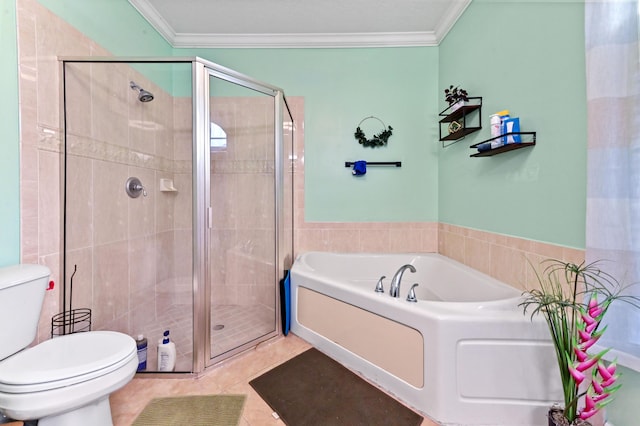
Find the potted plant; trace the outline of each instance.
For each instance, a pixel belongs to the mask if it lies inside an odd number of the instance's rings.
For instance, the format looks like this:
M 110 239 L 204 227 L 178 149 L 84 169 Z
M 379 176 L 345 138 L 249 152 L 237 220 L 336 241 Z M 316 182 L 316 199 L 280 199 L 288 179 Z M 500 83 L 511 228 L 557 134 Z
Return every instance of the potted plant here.
M 458 109 L 464 105 L 464 102 L 468 102 L 468 95 L 467 91 L 456 86 L 450 85 L 450 87 L 444 90 L 445 96 L 445 100 L 450 106 L 452 112 Z
M 552 406 L 549 413 L 549 425 L 590 425 L 586 421 L 612 400 L 612 394 L 620 388 L 616 382 L 620 374 L 616 372 L 616 360 L 608 364 L 602 359 L 609 348 L 596 354 L 590 353 L 590 348 L 595 344 L 605 331 L 607 327 L 599 328 L 611 303 L 616 300 L 627 302 L 636 307 L 640 307 L 638 298 L 622 294 L 623 289 L 614 277 L 600 270 L 597 262 L 579 265 L 550 259 L 542 262 L 549 263 L 541 273 L 536 272 L 540 288 L 524 291 L 521 305 L 525 314 L 531 308 L 531 317 L 539 314 L 543 316 L 547 323 L 555 350 L 564 396 L 564 406 Z

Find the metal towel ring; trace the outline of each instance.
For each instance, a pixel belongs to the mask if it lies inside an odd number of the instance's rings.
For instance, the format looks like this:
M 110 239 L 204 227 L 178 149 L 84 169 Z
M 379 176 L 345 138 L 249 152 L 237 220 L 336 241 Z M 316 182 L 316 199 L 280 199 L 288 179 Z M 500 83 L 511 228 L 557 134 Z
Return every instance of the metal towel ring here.
M 384 122 L 380 119 L 374 116 L 369 116 L 362 119 L 358 125 L 354 136 L 358 143 L 366 147 L 376 147 L 383 146 L 387 145 L 388 140 L 392 133 L 393 128 L 390 126 L 387 127 Z M 374 135 L 372 139 L 368 139 L 365 134 L 360 127 L 364 121 L 369 119 L 374 119 L 378 121 L 382 124 L 383 128 L 381 132 Z

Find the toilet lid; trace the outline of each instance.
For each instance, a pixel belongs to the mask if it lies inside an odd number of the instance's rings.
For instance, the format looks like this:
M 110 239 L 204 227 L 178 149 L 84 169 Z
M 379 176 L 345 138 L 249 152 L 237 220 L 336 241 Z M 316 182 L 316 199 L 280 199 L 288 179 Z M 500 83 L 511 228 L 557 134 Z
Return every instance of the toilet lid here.
M 49 389 L 57 387 L 56 382 L 64 382 L 65 386 L 105 374 L 113 369 L 118 368 L 132 356 L 136 356 L 136 342 L 129 336 L 121 333 L 109 331 L 94 331 L 67 335 L 51 339 L 16 354 L 0 362 L 0 392 L 19 392 L 16 387 L 27 388 L 31 391 Z

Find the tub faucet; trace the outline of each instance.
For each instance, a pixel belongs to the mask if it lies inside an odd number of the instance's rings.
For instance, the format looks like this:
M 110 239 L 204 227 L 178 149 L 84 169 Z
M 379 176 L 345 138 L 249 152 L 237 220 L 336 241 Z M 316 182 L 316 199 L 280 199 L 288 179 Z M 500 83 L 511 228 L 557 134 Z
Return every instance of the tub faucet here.
M 401 266 L 392 278 L 390 290 L 390 296 L 398 298 L 400 295 L 400 287 L 402 276 L 405 270 L 408 269 L 413 273 L 417 272 L 414 266 L 409 264 L 404 264 L 406 265 Z
M 418 301 L 417 297 L 415 293 L 415 287 L 420 286 L 418 285 L 420 284 L 417 283 L 413 284 L 408 294 L 406 299 L 408 302 L 412 302 L 415 303 Z

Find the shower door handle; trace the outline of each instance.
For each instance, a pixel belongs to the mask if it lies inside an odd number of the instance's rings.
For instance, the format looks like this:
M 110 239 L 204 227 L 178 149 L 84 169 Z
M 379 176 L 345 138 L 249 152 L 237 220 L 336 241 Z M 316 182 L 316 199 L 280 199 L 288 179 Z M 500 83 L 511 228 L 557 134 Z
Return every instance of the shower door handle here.
M 210 229 L 212 229 L 213 225 L 213 218 L 212 209 L 213 208 L 209 207 L 207 209 L 207 227 Z

